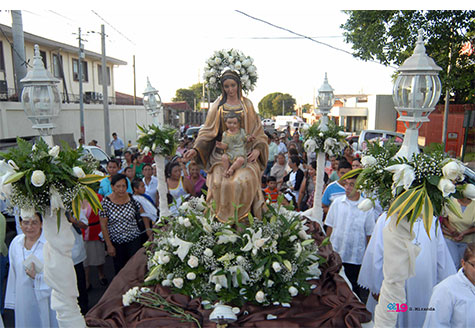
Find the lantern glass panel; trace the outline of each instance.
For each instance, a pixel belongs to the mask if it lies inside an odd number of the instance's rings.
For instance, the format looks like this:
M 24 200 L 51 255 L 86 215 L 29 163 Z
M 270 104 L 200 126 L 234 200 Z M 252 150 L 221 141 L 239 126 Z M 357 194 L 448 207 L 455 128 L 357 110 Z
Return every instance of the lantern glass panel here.
M 332 92 L 319 92 L 318 96 L 317 97 L 317 106 L 320 108 L 329 109 L 333 106 L 334 102 L 334 96 Z
M 437 104 L 441 91 L 441 84 L 438 76 L 429 74 L 401 74 L 397 79 L 394 87 L 393 96 L 395 107 L 415 109 L 432 109 Z

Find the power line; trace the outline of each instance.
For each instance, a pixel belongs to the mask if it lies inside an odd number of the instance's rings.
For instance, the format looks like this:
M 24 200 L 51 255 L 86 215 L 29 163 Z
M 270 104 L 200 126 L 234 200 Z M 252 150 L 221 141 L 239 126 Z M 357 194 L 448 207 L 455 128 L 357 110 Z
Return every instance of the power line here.
M 103 21 L 107 24 L 114 30 L 118 33 L 133 45 L 136 46 L 136 44 L 126 36 L 117 29 L 112 25 L 108 22 L 96 12 L 94 10 L 90 10 Z
M 11 42 L 6 34 L 2 28 L 0 26 L 0 30 L 7 41 L 8 42 L 15 53 L 20 59 L 23 63 L 20 65 L 25 65 L 28 67 L 32 68 L 32 66 L 28 63 L 29 61 L 30 60 L 26 61 L 25 60 L 19 53 L 16 49 L 13 43 Z
M 267 37 L 263 36 L 265 37 L 225 37 L 225 39 L 295 39 L 295 40 L 299 39 L 303 39 L 305 37 L 296 36 L 278 37 Z M 313 36 L 315 37 L 310 37 L 313 38 L 339 38 L 342 36 Z
M 298 36 L 302 38 L 310 40 L 314 42 L 325 46 L 336 50 L 350 55 L 353 57 L 355 56 L 352 53 L 345 50 L 317 40 L 311 37 L 303 35 L 304 34 L 297 33 L 289 29 L 279 26 L 276 25 L 264 20 L 250 15 L 241 11 L 237 10 L 234 10 L 237 12 L 252 19 L 262 22 L 278 29 L 280 29 L 286 31 L 290 33 Z M 382 65 L 384 65 L 379 62 L 374 60 L 369 60 L 369 61 Z M 397 69 L 397 68 L 393 66 L 388 66 L 395 69 Z

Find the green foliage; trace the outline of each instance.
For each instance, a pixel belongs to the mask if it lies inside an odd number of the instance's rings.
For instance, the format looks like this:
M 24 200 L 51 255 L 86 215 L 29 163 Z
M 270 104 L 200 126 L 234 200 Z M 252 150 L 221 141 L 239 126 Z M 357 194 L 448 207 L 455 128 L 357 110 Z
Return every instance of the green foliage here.
M 295 107 L 296 101 L 290 94 L 284 93 L 276 92 L 267 95 L 260 100 L 258 107 L 259 113 L 265 117 L 270 118 L 274 116 L 278 116 L 283 114 L 286 115 L 290 115 L 295 111 Z
M 448 88 L 454 93 L 455 103 L 475 103 L 475 88 L 474 84 L 475 74 L 475 55 L 463 55 L 459 53 L 463 44 L 473 38 L 475 31 L 475 11 L 447 10 L 402 11 L 398 10 L 354 10 L 352 11 L 343 11 L 349 16 L 345 24 L 341 25 L 346 42 L 351 43 L 354 56 L 363 60 L 376 60 L 385 65 L 392 65 L 399 66 L 412 54 L 417 40 L 418 31 L 421 27 L 425 33 L 427 54 L 443 69 L 439 74 L 443 87 L 443 93 Z
M 182 101 L 186 101 L 191 108 L 195 111 L 195 102 L 196 104 L 196 110 L 199 110 L 199 103 L 203 101 L 203 83 L 196 83 L 187 88 L 181 88 L 177 90 L 175 96 L 172 100 L 174 102 Z M 219 89 L 210 89 L 210 101 L 213 102 L 218 98 L 221 93 Z M 208 93 L 205 87 L 205 97 L 204 99 L 207 103 L 208 99 Z

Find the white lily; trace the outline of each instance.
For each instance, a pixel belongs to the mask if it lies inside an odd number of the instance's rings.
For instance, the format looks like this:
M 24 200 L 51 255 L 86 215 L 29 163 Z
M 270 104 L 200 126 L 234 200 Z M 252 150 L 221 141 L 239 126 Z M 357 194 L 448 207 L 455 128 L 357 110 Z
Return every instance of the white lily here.
M 320 266 L 318 262 L 316 262 L 308 266 L 307 271 L 310 274 L 317 277 L 320 276 L 321 272 L 320 268 L 319 270 L 319 266 Z
M 178 246 L 178 249 L 173 253 L 176 255 L 183 261 L 188 253 L 193 243 L 189 242 L 187 242 L 179 238 L 175 234 L 173 238 L 168 238 L 169 243 L 176 247 Z
M 336 139 L 332 138 L 327 138 L 324 142 L 324 151 L 327 152 L 331 151 L 335 145 L 338 141 Z
M 373 202 L 369 199 L 364 199 L 363 201 L 358 204 L 358 209 L 362 210 L 363 211 L 368 211 L 373 208 Z
M 464 197 L 474 200 L 475 198 L 475 185 L 468 183 L 464 185 L 463 193 Z
M 450 161 L 450 162 L 443 166 L 442 169 L 443 176 L 448 179 L 452 181 L 463 181 L 464 177 L 465 166 L 455 161 Z
M 256 232 L 251 228 L 246 229 L 252 233 L 252 237 L 248 234 L 243 234 L 245 235 L 243 236 L 248 238 L 248 243 L 240 250 L 246 252 L 252 250 L 253 255 L 256 255 L 259 248 L 261 248 L 270 237 L 264 238 L 262 238 L 262 228 L 261 228 Z
M 11 184 L 4 185 L 4 181 L 6 181 L 11 175 L 15 174 L 15 170 L 12 167 L 12 166 L 6 163 L 5 160 L 1 160 L 0 163 L 0 199 L 4 199 L 8 197 L 11 193 Z
M 221 271 L 221 269 L 216 269 L 210 276 L 209 282 L 211 283 L 218 284 L 222 287 L 224 288 L 228 288 L 227 285 L 227 279 L 225 275 L 217 275 L 215 274 Z
M 241 276 L 241 283 L 244 285 L 248 283 L 250 279 L 249 275 L 248 274 L 244 269 L 242 266 L 232 266 L 230 267 L 229 268 L 229 273 L 230 271 L 232 277 L 232 281 L 233 287 L 240 287 L 238 281 L 237 277 L 238 271 L 240 272 Z
M 439 182 L 437 188 L 443 193 L 443 197 L 448 197 L 448 196 L 456 191 L 456 188 L 454 184 L 449 179 L 442 177 Z
M 406 164 L 397 164 L 384 168 L 388 171 L 394 174 L 393 177 L 393 186 L 392 184 L 393 194 L 394 194 L 397 187 L 403 186 L 405 190 L 408 190 L 415 178 L 414 169 L 410 166 Z
M 50 149 L 48 153 L 51 157 L 55 158 L 59 155 L 60 149 L 61 148 L 57 145 L 54 146 L 54 147 Z
M 239 237 L 238 235 L 234 234 L 231 230 L 225 229 L 221 232 L 224 233 L 218 237 L 217 245 L 223 244 L 230 243 L 235 243 Z
M 49 189 L 50 195 L 50 203 L 51 215 L 53 215 L 54 211 L 57 211 L 61 209 L 65 209 L 64 205 L 62 201 L 61 196 L 57 189 L 53 186 L 50 186 L 50 191 Z

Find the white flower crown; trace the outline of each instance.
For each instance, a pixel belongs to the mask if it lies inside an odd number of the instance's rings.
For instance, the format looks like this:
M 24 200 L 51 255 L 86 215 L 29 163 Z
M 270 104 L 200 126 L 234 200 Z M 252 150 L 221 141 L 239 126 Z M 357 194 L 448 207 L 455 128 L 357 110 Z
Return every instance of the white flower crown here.
M 253 63 L 254 62 L 253 58 L 245 55 L 240 51 L 235 49 L 228 50 L 215 51 L 213 55 L 206 61 L 203 78 L 210 89 L 220 89 L 219 83 L 219 79 L 222 73 L 226 68 L 234 71 L 240 75 L 243 90 L 247 93 L 254 89 L 258 78 L 256 70 L 257 70 Z

